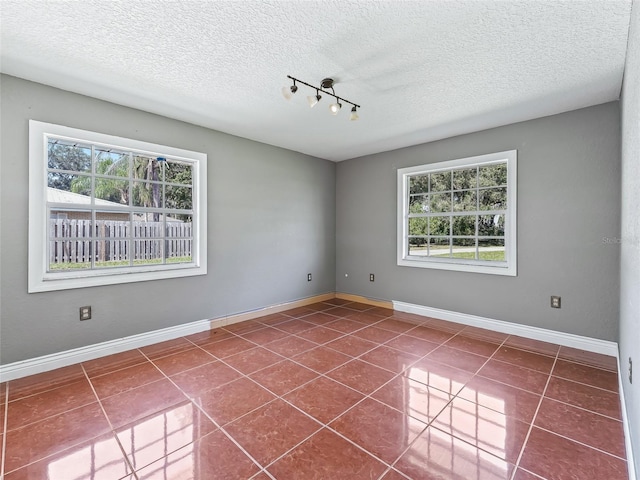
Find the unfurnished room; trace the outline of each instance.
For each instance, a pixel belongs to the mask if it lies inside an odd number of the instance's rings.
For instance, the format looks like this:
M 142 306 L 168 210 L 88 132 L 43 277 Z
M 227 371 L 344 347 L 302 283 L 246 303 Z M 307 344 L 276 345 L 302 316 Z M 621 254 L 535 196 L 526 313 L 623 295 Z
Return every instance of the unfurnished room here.
M 0 480 L 637 480 L 640 467 L 640 7 L 637 0 L 343 0 L 311 1 L 125 0 L 0 0 Z

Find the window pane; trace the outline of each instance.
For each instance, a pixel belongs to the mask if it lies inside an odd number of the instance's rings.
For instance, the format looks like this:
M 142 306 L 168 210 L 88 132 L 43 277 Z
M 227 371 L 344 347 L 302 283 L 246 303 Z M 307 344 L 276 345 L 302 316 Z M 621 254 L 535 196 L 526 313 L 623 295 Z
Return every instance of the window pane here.
M 457 238 L 452 239 L 452 258 L 476 259 L 475 238 L 465 239 Z
M 479 236 L 505 236 L 505 220 L 504 215 L 500 214 L 501 215 L 483 215 L 479 217 L 478 232 Z
M 134 154 L 133 159 L 133 178 L 148 181 L 162 181 L 162 172 L 161 163 L 155 158 Z
M 86 238 L 68 238 L 64 240 L 49 240 L 49 259 L 48 270 L 49 272 L 91 269 L 91 241 Z
M 457 170 L 453 171 L 453 190 L 459 190 L 476 188 L 477 184 L 477 168 L 468 168 L 470 169 Z
M 192 260 L 192 246 L 193 242 L 192 239 L 186 239 L 167 239 L 165 248 L 166 254 L 166 263 L 190 263 Z
M 428 235 L 428 218 L 424 217 L 418 218 L 409 218 L 409 235 Z
M 496 261 L 506 261 L 505 252 L 505 243 L 504 239 L 493 239 L 489 240 L 479 240 L 479 260 Z
M 121 180 L 101 178 L 95 178 L 95 191 L 96 205 L 103 205 L 106 203 L 98 201 L 99 200 L 124 205 L 128 205 L 129 197 L 129 181 L 125 180 Z
M 507 184 L 507 168 L 506 163 L 497 164 L 479 167 L 479 187 L 499 186 Z
M 477 206 L 477 201 L 476 190 L 472 191 L 464 191 L 460 192 L 456 191 L 453 192 L 453 211 L 472 211 L 476 210 Z
M 108 238 L 113 237 L 130 237 L 130 214 L 127 212 L 120 212 L 96 211 L 96 237 Z
M 441 194 L 431 194 L 431 212 L 437 213 L 442 212 L 451 212 L 451 193 L 443 193 Z
M 162 184 L 160 183 L 143 182 L 135 181 L 133 188 L 133 194 L 132 205 L 137 207 L 158 208 L 163 208 L 162 197 Z
M 47 184 L 49 188 L 47 194 L 47 201 L 54 203 L 90 204 L 91 180 L 91 176 L 70 174 L 58 172 L 49 172 L 47 175 Z M 63 192 L 71 192 L 71 194 L 66 194 Z
M 409 213 L 428 213 L 430 210 L 430 202 L 429 195 L 411 195 L 409 201 Z
M 507 207 L 507 187 L 496 188 L 480 190 L 480 210 L 505 210 Z
M 430 175 L 431 179 L 431 183 L 430 184 L 432 192 L 439 191 L 451 190 L 451 174 L 450 170 L 445 172 L 433 173 Z
M 178 183 L 183 184 L 192 185 L 193 181 L 192 176 L 192 165 L 186 163 L 170 161 L 166 161 L 165 164 L 165 181 L 171 183 Z
M 446 216 L 444 217 L 430 217 L 429 219 L 430 235 L 443 236 L 450 235 L 450 217 Z
M 429 238 L 429 255 L 439 257 L 450 257 L 450 238 Z
M 129 154 L 125 152 L 109 151 L 96 149 L 96 173 L 106 175 L 124 177 L 129 177 Z
M 134 259 L 133 261 L 134 265 L 150 265 L 163 263 L 163 251 L 162 247 L 163 241 L 159 240 L 134 240 Z
M 95 250 L 96 252 L 95 267 L 99 268 L 126 267 L 130 265 L 129 259 L 130 251 L 130 240 L 127 238 L 110 237 L 101 239 L 95 241 Z
M 475 236 L 476 232 L 475 224 L 476 220 L 476 216 L 475 215 L 471 216 L 454 216 L 452 219 L 452 235 L 457 236 Z
M 91 211 L 65 210 L 51 210 L 48 225 L 49 248 L 48 257 L 48 271 L 87 269 L 91 267 L 91 242 L 89 238 L 91 234 Z
M 193 205 L 192 200 L 192 188 L 188 187 L 181 187 L 169 185 L 165 185 L 165 195 L 166 203 L 165 207 L 168 209 L 178 209 L 191 210 Z
M 428 183 L 429 175 L 419 175 L 417 176 L 409 176 L 409 194 L 420 193 L 429 193 Z
M 428 256 L 428 240 L 425 238 L 409 238 L 408 247 L 408 254 L 415 256 Z
M 61 140 L 50 139 L 48 143 L 48 168 L 55 169 L 91 173 L 91 147 L 86 145 L 75 145 L 66 143 Z

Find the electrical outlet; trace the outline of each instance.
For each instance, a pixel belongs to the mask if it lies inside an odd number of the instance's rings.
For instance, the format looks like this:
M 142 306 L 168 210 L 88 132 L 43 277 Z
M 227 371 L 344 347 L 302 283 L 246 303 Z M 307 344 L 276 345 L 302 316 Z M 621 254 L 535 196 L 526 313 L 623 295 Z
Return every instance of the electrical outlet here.
M 629 383 L 632 383 L 632 359 L 630 356 L 629 358 L 628 375 L 629 379 Z
M 79 311 L 80 321 L 90 320 L 92 316 L 91 311 L 91 306 L 82 306 L 84 307 L 80 307 Z
M 559 296 L 551 296 L 551 307 L 554 308 L 561 308 L 561 297 Z
M 312 274 L 310 273 L 309 272 L 307 276 L 307 280 L 308 282 L 312 281 Z
M 372 273 L 370 273 L 369 278 L 370 282 L 374 282 L 375 280 L 375 275 Z

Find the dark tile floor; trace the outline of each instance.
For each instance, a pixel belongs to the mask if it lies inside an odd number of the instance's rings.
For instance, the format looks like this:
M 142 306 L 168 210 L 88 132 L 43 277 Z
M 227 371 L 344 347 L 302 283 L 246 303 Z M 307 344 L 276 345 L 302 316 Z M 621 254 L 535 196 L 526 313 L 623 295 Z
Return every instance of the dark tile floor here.
M 9 382 L 0 386 L 0 438 L 4 479 L 108 479 L 323 479 L 558 480 L 627 479 L 627 472 L 615 358 L 475 328 L 336 299 L 169 341 Z

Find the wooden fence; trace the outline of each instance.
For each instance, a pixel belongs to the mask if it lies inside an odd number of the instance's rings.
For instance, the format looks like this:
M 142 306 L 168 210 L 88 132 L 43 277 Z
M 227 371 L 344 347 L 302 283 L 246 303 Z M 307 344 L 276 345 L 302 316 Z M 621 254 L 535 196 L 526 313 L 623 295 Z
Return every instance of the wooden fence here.
M 135 263 L 161 263 L 163 256 L 163 240 L 165 244 L 165 256 L 170 263 L 171 258 L 192 257 L 192 224 L 173 221 L 166 223 L 166 236 L 162 231 L 165 224 L 160 222 L 97 220 L 93 232 L 90 220 L 66 219 L 49 219 L 49 264 L 82 263 L 91 262 L 93 253 L 95 262 L 128 262 L 131 257 Z M 95 239 L 95 250 L 92 254 L 91 244 Z

